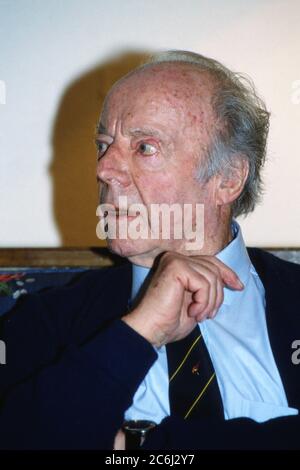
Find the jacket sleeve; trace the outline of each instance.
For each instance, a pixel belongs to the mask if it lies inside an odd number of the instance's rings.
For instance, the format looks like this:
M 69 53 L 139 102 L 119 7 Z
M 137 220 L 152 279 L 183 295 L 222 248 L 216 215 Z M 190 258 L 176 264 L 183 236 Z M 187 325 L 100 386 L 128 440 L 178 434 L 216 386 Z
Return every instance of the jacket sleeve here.
M 299 433 L 300 435 L 300 416 L 292 416 L 276 418 L 263 423 L 258 423 L 251 419 L 247 418 L 241 418 L 229 420 L 211 420 L 207 419 L 203 420 L 196 419 L 184 420 L 176 416 L 165 418 L 160 425 L 155 428 L 147 438 L 143 447 L 146 449 L 162 449 L 227 450 L 294 450 L 300 448 Z
M 97 308 L 88 289 L 80 289 L 80 296 L 75 287 L 68 291 L 58 292 L 54 295 L 34 295 L 24 299 L 13 311 L 1 319 L 1 339 L 5 341 L 7 352 L 6 364 L 0 366 L 0 394 L 1 400 L 0 423 L 0 448 L 5 449 L 107 449 L 112 448 L 114 437 L 123 422 L 124 411 L 130 406 L 134 393 L 156 358 L 156 354 L 152 346 L 132 329 L 119 319 L 115 320 L 99 312 L 99 325 L 90 336 L 82 334 L 79 342 L 78 331 L 81 325 L 82 309 Z M 82 329 L 89 321 L 88 316 L 82 324 Z

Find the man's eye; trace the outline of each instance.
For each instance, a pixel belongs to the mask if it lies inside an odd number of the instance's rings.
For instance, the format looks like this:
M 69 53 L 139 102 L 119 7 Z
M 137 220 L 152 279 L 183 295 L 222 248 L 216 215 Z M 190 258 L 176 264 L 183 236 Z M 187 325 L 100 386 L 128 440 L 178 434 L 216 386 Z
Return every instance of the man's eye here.
M 155 146 L 148 143 L 143 143 L 145 142 L 141 143 L 140 143 L 138 147 L 138 151 L 142 154 L 146 156 L 150 156 L 155 154 L 157 152 L 157 148 Z
M 105 155 L 104 154 L 108 148 L 109 145 L 107 143 L 98 141 L 97 140 L 96 144 L 99 156 Z

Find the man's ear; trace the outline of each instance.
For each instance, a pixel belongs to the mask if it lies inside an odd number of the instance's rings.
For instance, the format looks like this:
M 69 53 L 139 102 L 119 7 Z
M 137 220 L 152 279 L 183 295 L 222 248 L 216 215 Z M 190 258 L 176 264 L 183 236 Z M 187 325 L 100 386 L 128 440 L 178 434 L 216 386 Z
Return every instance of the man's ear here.
M 216 183 L 216 205 L 225 205 L 233 203 L 237 199 L 241 193 L 243 189 L 248 176 L 249 170 L 249 165 L 247 160 L 243 158 L 237 158 L 234 163 L 231 167 L 226 173 L 218 175 Z

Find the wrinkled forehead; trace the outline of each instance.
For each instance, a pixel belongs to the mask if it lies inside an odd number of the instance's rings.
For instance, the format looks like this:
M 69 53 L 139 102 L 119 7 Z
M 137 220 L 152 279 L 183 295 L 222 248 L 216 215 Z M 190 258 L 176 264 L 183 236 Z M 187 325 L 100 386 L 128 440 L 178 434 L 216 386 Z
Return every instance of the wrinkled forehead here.
M 125 109 L 138 110 L 142 107 L 146 107 L 161 111 L 166 110 L 170 111 L 175 110 L 183 115 L 191 115 L 192 112 L 195 116 L 205 113 L 207 117 L 213 116 L 211 103 L 212 95 L 212 83 L 211 78 L 208 73 L 195 68 L 189 64 L 183 64 L 165 63 L 159 64 L 151 65 L 133 72 L 116 83 L 110 91 L 105 100 L 102 113 L 102 120 L 107 121 L 110 116 L 122 113 Z

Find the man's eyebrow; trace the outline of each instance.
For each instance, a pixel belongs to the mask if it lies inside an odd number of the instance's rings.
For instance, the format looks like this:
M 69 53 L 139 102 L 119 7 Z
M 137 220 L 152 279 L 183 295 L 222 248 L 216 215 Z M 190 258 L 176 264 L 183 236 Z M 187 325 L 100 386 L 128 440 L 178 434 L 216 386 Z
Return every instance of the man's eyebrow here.
M 131 137 L 141 137 L 151 136 L 156 137 L 161 139 L 163 137 L 162 133 L 155 129 L 147 127 L 142 127 L 144 128 L 133 128 L 128 130 L 125 134 Z M 96 134 L 101 134 L 108 135 L 108 132 L 106 128 L 103 123 L 100 122 L 97 126 L 96 130 Z
M 162 133 L 152 128 L 144 127 L 142 128 L 137 128 L 129 129 L 126 133 L 127 135 L 135 137 L 146 136 L 151 136 L 155 137 L 162 138 Z
M 107 131 L 103 123 L 100 122 L 97 126 L 96 129 L 96 133 L 99 134 L 106 134 L 107 132 Z

